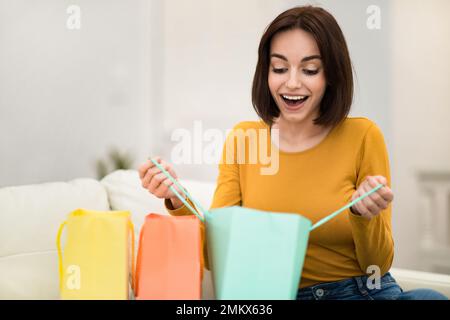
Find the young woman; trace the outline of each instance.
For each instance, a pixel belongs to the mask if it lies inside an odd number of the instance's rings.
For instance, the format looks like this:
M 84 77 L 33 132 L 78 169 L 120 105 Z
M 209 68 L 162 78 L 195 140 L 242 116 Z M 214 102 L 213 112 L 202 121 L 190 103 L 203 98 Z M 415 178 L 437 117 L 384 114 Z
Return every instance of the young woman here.
M 260 133 L 267 130 L 271 139 L 256 139 L 258 147 L 267 142 L 272 152 L 278 152 L 278 169 L 272 174 L 261 174 L 262 163 L 226 161 L 226 148 L 239 149 L 233 135 L 227 141 L 219 171 L 216 190 L 211 208 L 238 205 L 273 212 L 298 212 L 315 222 L 380 184 L 386 185 L 350 209 L 311 233 L 297 299 L 446 299 L 440 294 L 429 289 L 403 292 L 389 272 L 394 256 L 394 246 L 391 224 L 391 203 L 393 199 L 388 155 L 382 133 L 375 123 L 366 118 L 348 118 L 353 96 L 353 82 L 351 61 L 345 39 L 339 26 L 331 14 L 319 7 L 305 6 L 291 9 L 279 15 L 266 29 L 259 46 L 259 56 L 253 81 L 252 104 L 262 121 L 238 123 L 232 131 Z M 173 184 L 148 160 L 139 169 L 143 187 L 156 196 L 164 199 L 168 211 L 173 215 L 191 214 L 168 188 Z M 369 277 L 376 270 L 382 275 L 379 287 Z M 176 179 L 176 173 L 168 162 L 157 159 Z M 278 132 L 279 140 L 275 141 L 273 132 Z M 246 144 L 246 151 L 251 151 Z

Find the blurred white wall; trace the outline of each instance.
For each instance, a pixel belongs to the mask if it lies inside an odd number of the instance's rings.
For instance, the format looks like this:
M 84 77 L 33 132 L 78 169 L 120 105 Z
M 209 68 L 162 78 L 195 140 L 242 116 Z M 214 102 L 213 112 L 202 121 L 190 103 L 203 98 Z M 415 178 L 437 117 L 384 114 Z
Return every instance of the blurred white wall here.
M 151 53 L 150 42 L 150 2 L 143 0 L 124 1 L 120 0 L 38 0 L 0 0 L 0 186 L 35 183 L 45 181 L 66 180 L 81 176 L 96 177 L 95 164 L 97 159 L 106 157 L 110 147 L 114 146 L 131 153 L 140 159 L 148 155 L 151 144 L 150 85 L 152 80 L 150 74 Z M 69 15 L 66 11 L 70 4 L 77 4 L 81 9 L 81 30 L 70 30 L 65 26 Z
M 395 194 L 393 210 L 393 220 L 396 245 L 396 260 L 399 266 L 421 269 L 427 269 L 427 260 L 420 248 L 424 222 L 434 212 L 426 212 L 419 201 L 423 195 L 418 174 L 420 172 L 434 172 L 441 173 L 450 172 L 450 59 L 450 21 L 447 16 L 450 11 L 450 1 L 446 0 L 423 1 L 419 0 L 395 0 L 392 7 L 392 107 L 391 112 L 393 147 L 392 159 L 393 187 Z M 442 227 L 450 234 L 450 219 L 442 226 L 433 225 L 434 230 Z M 450 191 L 447 195 L 447 212 L 442 213 L 450 217 Z M 450 273 L 450 257 L 447 250 L 447 268 L 446 272 Z M 450 247 L 450 243 L 436 243 L 436 245 Z

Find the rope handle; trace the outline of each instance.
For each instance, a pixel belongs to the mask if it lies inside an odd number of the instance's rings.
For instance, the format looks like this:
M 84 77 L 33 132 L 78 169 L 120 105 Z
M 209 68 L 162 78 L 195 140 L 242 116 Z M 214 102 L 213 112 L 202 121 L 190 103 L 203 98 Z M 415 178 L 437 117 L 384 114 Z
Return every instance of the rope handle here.
M 60 242 L 62 233 L 64 228 L 67 223 L 67 221 L 64 221 L 60 226 L 58 231 L 56 243 L 57 247 L 58 254 L 59 278 L 60 290 L 62 290 L 63 280 L 63 274 L 62 253 L 61 246 Z
M 383 184 L 379 184 L 378 186 L 374 188 L 370 191 L 357 198 L 351 202 L 340 209 L 331 214 L 324 218 L 319 221 L 310 228 L 310 232 L 311 231 L 332 219 L 342 212 L 349 208 L 358 202 L 362 200 L 378 190 L 384 186 Z
M 200 204 L 174 179 L 156 160 L 150 159 L 165 175 L 167 177 L 181 190 L 185 193 L 188 198 L 198 207 L 201 209 L 203 216 L 200 216 L 184 198 L 177 192 L 173 186 L 170 186 L 170 190 L 179 198 L 188 209 L 192 212 L 203 222 L 204 220 L 205 212 L 207 215 L 208 211 L 204 210 Z M 357 198 L 348 204 L 324 218 L 320 220 L 310 228 L 310 232 L 325 223 L 329 221 L 344 211 L 365 198 L 369 196 L 385 185 L 380 184 L 368 192 Z
M 136 259 L 136 264 L 134 278 L 134 293 L 135 299 L 139 293 L 139 283 L 140 277 L 139 279 L 140 272 L 138 271 L 138 267 L 139 269 L 141 265 L 142 247 L 141 245 L 143 237 L 144 229 L 145 228 L 141 227 L 139 235 L 139 246 Z
M 60 226 L 58 231 L 56 243 L 57 247 L 58 255 L 59 275 L 60 291 L 63 287 L 63 278 L 64 274 L 63 269 L 63 261 L 61 245 L 61 238 L 63 230 L 67 223 L 65 220 Z M 129 227 L 131 235 L 131 246 L 132 250 L 131 257 L 131 275 L 132 279 L 131 284 L 133 291 L 135 287 L 134 277 L 135 279 L 135 242 L 134 225 L 129 218 L 128 228 Z
M 193 202 L 196 207 L 200 208 L 201 214 L 200 214 L 187 202 L 185 198 L 181 196 L 177 190 L 172 186 L 170 186 L 170 189 L 188 209 L 200 219 L 200 221 L 204 222 L 205 213 L 209 212 L 203 208 L 189 193 L 186 189 L 179 184 L 171 175 L 171 174 L 162 167 L 157 161 L 153 159 L 148 159 L 151 160 L 153 164 L 155 164 L 157 168 L 161 170 L 164 175 L 171 181 Z
M 134 226 L 130 217 L 128 225 L 130 230 L 131 236 L 131 273 L 131 285 L 133 292 L 135 289 L 135 239 Z

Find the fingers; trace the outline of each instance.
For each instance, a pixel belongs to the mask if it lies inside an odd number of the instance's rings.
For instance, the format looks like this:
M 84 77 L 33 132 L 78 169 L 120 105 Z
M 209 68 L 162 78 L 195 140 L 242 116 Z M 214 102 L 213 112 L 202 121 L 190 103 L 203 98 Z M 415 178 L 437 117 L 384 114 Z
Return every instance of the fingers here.
M 161 171 L 161 170 L 149 160 L 147 162 L 142 165 L 139 169 L 140 177 L 142 182 L 142 186 L 147 189 L 150 183 L 150 182 L 154 176 L 162 172 Z M 157 156 L 156 158 L 152 158 L 154 159 L 167 171 L 176 179 L 177 177 L 170 164 L 169 164 Z M 159 184 L 155 184 L 152 186 L 156 186 Z
M 353 200 L 371 191 L 380 184 L 385 185 L 369 196 L 358 202 L 354 207 L 361 215 L 369 219 L 379 214 L 383 210 L 387 209 L 390 203 L 393 199 L 393 194 L 391 190 L 387 185 L 387 179 L 382 176 L 368 176 L 364 182 L 358 187 L 357 191 L 353 194 L 352 200 Z
M 371 218 L 371 214 L 370 213 L 362 201 L 358 201 L 354 206 L 357 211 L 361 216 L 369 219 Z M 361 196 L 359 189 L 355 191 L 354 196 L 352 200 L 353 200 Z
M 178 178 L 174 170 L 172 165 L 163 160 L 162 160 L 161 164 L 162 164 L 166 171 L 168 171 L 172 177 L 176 180 L 178 179 Z
M 161 173 L 160 169 L 159 169 L 155 166 L 154 166 L 149 169 L 148 170 L 144 177 L 145 178 L 140 179 L 142 180 L 142 186 L 147 189 L 149 189 L 150 186 L 154 188 L 154 187 L 158 187 L 159 183 L 163 180 L 154 181 L 155 176 Z M 163 174 L 161 175 L 165 177 Z
M 365 198 L 364 198 L 361 202 L 364 207 L 364 211 L 366 215 L 373 216 L 371 217 L 378 215 L 381 210 L 381 209 L 378 205 L 373 199 L 372 196 L 375 194 L 372 194 L 372 195 Z M 363 194 L 367 192 L 366 188 L 362 187 L 362 192 Z
M 161 182 L 156 188 L 153 194 L 158 197 L 160 198 L 171 197 L 173 193 L 171 192 L 169 188 L 173 185 L 173 182 L 169 179 L 164 176 L 162 181 Z M 162 175 L 160 174 L 156 175 L 155 178 L 159 176 L 158 175 Z
M 160 186 L 163 181 L 167 179 L 168 181 L 168 178 L 163 174 L 165 173 L 156 173 L 158 174 L 153 174 L 151 175 L 151 179 L 148 185 L 147 189 L 152 193 L 156 195 L 157 190 Z
M 384 184 L 382 185 L 387 186 L 387 179 L 385 177 L 381 176 L 370 176 L 365 180 L 371 180 L 369 181 L 375 184 L 374 187 L 375 187 L 379 184 Z
M 372 177 L 368 177 L 367 180 L 370 187 L 372 189 L 381 184 L 385 185 L 381 188 L 377 190 L 376 194 L 378 194 L 382 199 L 388 203 L 392 201 L 393 201 L 394 196 L 392 190 L 388 187 L 387 180 L 385 177 L 381 176 L 376 176 Z
M 373 193 L 368 197 L 367 197 L 363 200 L 367 207 L 371 213 L 377 213 L 381 210 L 387 209 L 388 205 L 388 201 L 383 198 L 378 191 L 382 189 L 380 189 Z M 368 179 L 363 183 L 362 188 L 364 190 L 364 194 L 370 191 L 378 185 L 380 183 L 373 177 L 368 177 Z
M 176 196 L 170 189 L 171 186 L 175 187 L 176 190 L 183 196 L 184 194 L 175 186 L 173 186 L 173 182 L 151 161 L 149 160 L 142 164 L 139 168 L 139 175 L 141 179 L 142 186 L 157 197 L 160 198 L 171 198 Z M 151 158 L 156 161 L 175 179 L 177 179 L 177 175 L 170 164 L 159 157 Z
M 374 179 L 380 183 L 381 183 L 385 186 L 381 188 L 377 191 L 377 192 L 383 199 L 389 203 L 389 202 L 393 201 L 394 196 L 392 191 L 389 187 L 385 178 L 381 176 L 375 176 Z
M 178 194 L 185 198 L 185 196 L 183 192 L 169 179 L 164 179 L 166 180 L 163 180 L 155 191 L 154 195 L 160 198 L 173 198 L 177 197 L 174 192 L 169 188 L 172 187 L 178 192 Z
M 147 161 L 140 166 L 139 166 L 138 170 L 140 179 L 143 179 L 145 175 L 149 169 L 155 166 L 151 160 L 147 160 Z M 162 158 L 158 157 L 151 158 L 159 163 L 161 163 L 161 159 Z

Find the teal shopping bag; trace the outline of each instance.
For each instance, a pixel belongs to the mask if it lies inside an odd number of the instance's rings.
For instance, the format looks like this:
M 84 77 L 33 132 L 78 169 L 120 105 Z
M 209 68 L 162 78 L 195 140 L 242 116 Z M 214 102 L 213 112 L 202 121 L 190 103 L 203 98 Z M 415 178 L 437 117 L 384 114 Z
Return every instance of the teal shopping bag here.
M 206 226 L 207 247 L 210 266 L 216 298 L 222 300 L 246 299 L 253 300 L 277 299 L 295 300 L 301 275 L 310 232 L 325 223 L 382 187 L 381 184 L 313 225 L 310 220 L 297 213 L 275 213 L 235 206 L 206 211 L 160 164 L 153 160 L 151 161 L 201 210 L 201 214 L 194 208 L 171 186 L 172 191 Z
M 295 299 L 300 279 L 311 226 L 311 221 L 298 214 L 272 213 L 234 206 L 215 210 L 211 213 L 206 215 L 206 224 L 207 248 L 216 296 L 219 299 Z

